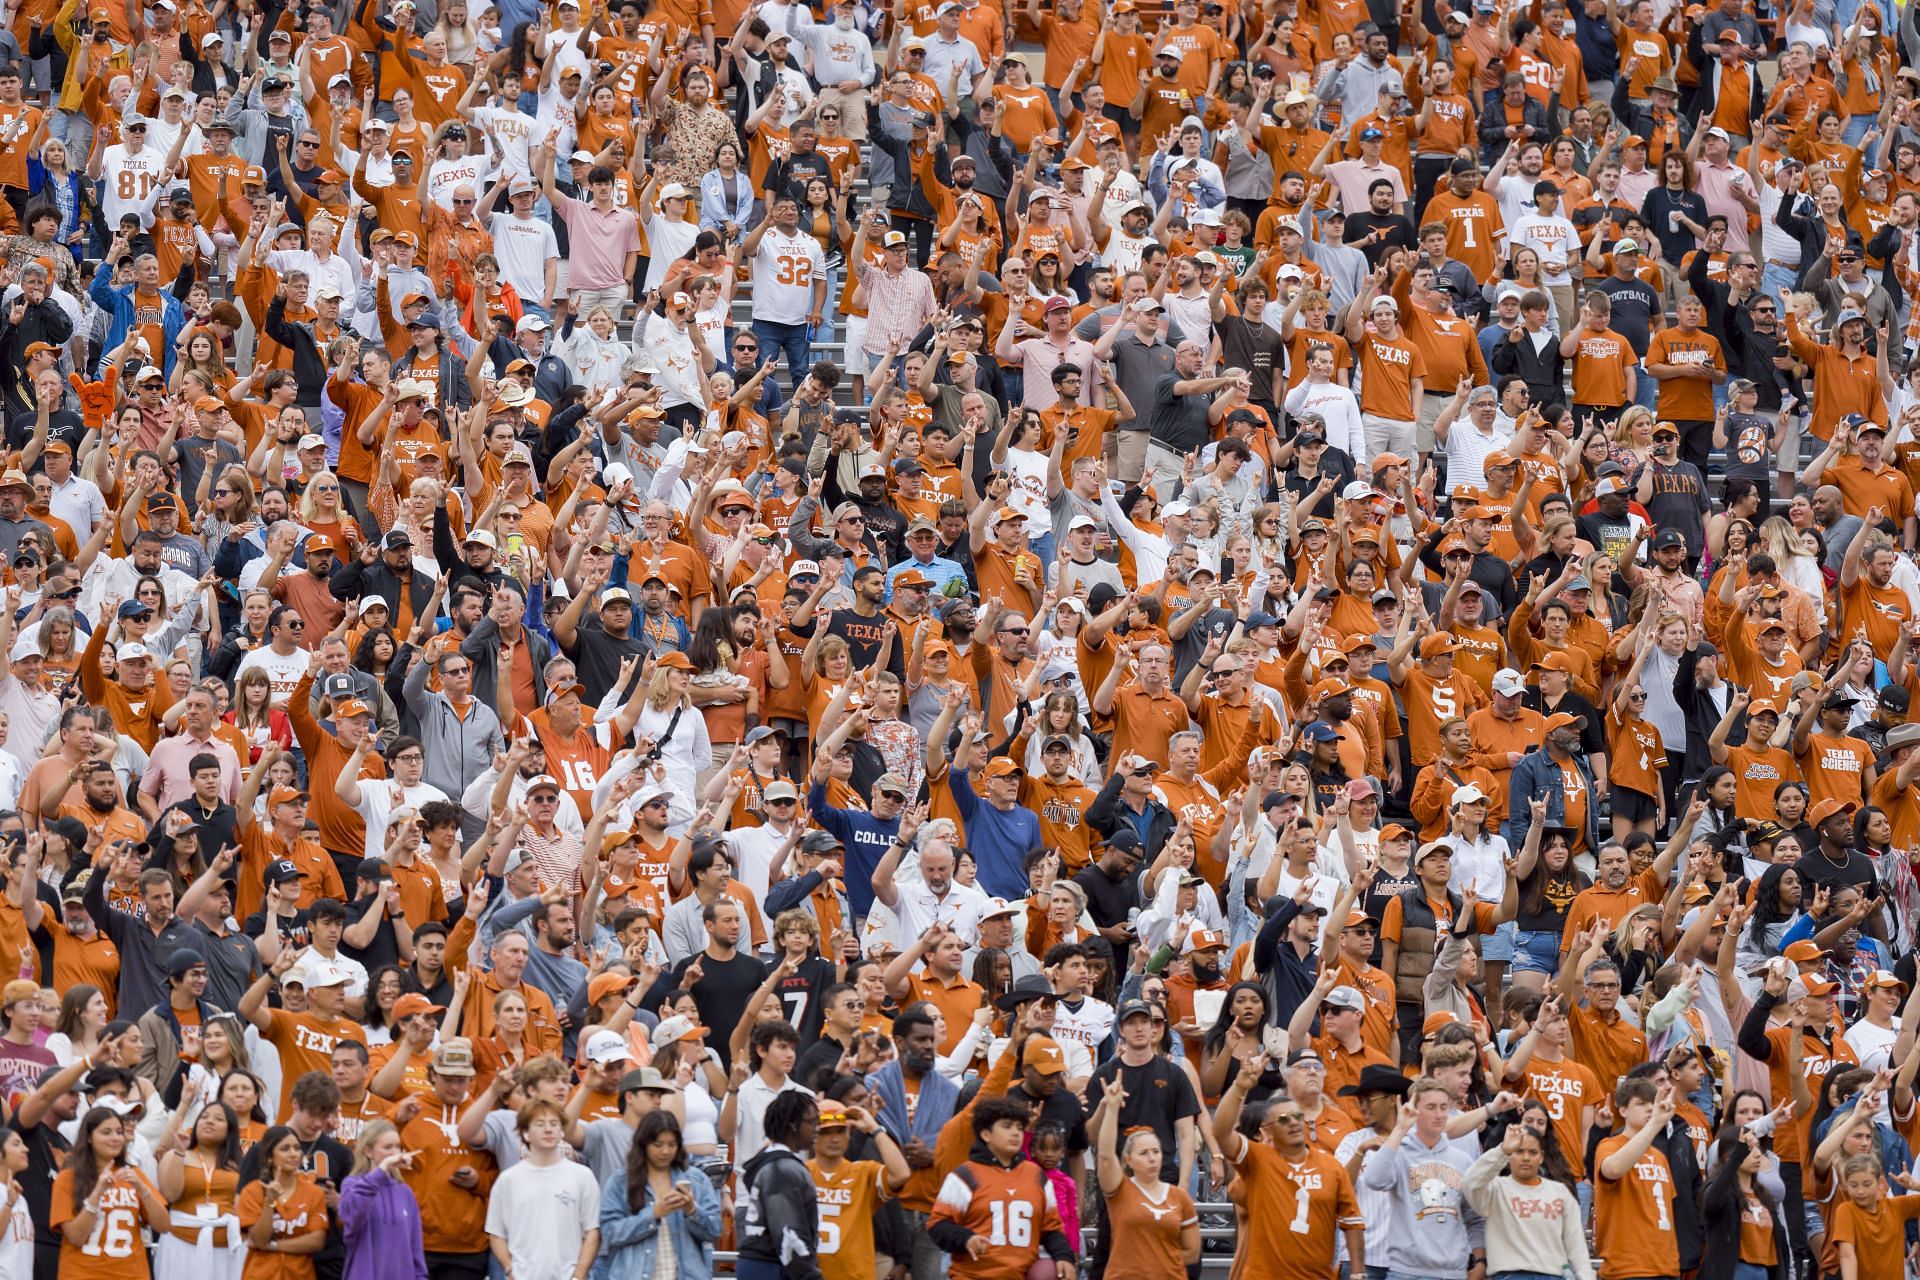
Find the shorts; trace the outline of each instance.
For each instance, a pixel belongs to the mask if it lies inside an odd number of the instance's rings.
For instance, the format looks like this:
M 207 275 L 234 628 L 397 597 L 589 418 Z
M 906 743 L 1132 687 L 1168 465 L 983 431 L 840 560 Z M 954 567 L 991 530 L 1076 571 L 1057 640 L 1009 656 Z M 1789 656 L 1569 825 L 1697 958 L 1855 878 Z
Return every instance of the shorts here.
M 1563 932 L 1551 930 L 1516 930 L 1513 953 L 1508 965 L 1511 973 L 1539 973 L 1550 977 L 1556 974 L 1560 961 L 1560 944 Z
M 1659 804 L 1655 797 L 1634 789 L 1618 786 L 1610 788 L 1609 797 L 1612 816 L 1636 823 L 1655 820 L 1659 815 Z
M 852 357 L 859 352 L 864 340 L 869 322 L 868 316 L 845 315 L 843 319 L 844 328 L 842 370 L 864 378 L 863 368 L 855 365 Z
M 810 731 L 805 720 L 783 717 L 772 717 L 767 722 L 776 734 L 785 736 L 792 740 L 804 742 L 808 740 Z
M 1484 963 L 1506 963 L 1514 959 L 1517 927 L 1513 920 L 1501 924 L 1493 933 L 1483 935 L 1481 939 L 1481 958 Z

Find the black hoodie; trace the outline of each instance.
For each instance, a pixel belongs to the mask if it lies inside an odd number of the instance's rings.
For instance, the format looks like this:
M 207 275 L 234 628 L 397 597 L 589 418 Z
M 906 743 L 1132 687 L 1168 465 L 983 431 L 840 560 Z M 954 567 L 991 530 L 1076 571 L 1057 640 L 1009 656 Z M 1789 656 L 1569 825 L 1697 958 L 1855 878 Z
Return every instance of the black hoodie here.
M 792 1150 L 780 1144 L 769 1144 L 747 1161 L 742 1170 L 742 1184 L 746 1190 L 739 1219 L 737 1256 L 779 1266 L 787 1280 L 823 1280 L 817 1255 L 818 1209 L 814 1180 L 805 1162 Z

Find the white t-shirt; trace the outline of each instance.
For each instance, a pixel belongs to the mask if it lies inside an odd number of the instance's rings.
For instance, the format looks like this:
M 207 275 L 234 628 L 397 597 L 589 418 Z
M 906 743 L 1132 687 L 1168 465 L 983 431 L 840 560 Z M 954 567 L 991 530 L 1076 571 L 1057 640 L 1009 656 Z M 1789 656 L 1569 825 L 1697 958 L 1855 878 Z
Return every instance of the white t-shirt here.
M 593 1172 L 582 1164 L 564 1158 L 552 1165 L 536 1165 L 523 1158 L 499 1176 L 489 1197 L 486 1232 L 507 1241 L 514 1276 L 526 1280 L 559 1280 L 572 1275 L 586 1233 L 599 1228 L 600 1188 Z
M 647 217 L 644 226 L 650 249 L 649 268 L 645 281 L 645 288 L 651 289 L 659 286 L 672 262 L 683 257 L 691 250 L 700 230 L 698 223 L 670 219 L 656 211 Z
M 805 323 L 812 310 L 814 280 L 825 271 L 825 258 L 818 241 L 811 235 L 798 232 L 791 237 L 772 227 L 763 236 L 753 257 L 753 319 L 790 325 Z
M 484 191 L 484 182 L 494 167 L 486 156 L 469 155 L 453 160 L 440 159 L 433 162 L 429 169 L 425 189 L 426 197 L 443 210 L 451 211 L 453 190 L 463 184 L 471 187 L 477 200 Z
M 552 126 L 520 111 L 488 106 L 475 109 L 473 117 L 475 123 L 487 129 L 498 142 L 501 153 L 500 164 L 504 177 L 531 177 L 528 156 L 530 144 L 544 140 L 552 131 Z
M 365 833 L 365 858 L 384 858 L 390 815 L 396 807 L 410 806 L 416 809 L 432 801 L 450 801 L 450 797 L 438 788 L 424 783 L 405 788 L 390 779 L 385 780 L 363 779 L 360 783 L 360 802 L 353 807 L 364 819 Z
M 537 217 L 519 218 L 511 213 L 494 213 L 489 230 L 493 239 L 495 256 L 499 263 L 502 281 L 512 286 L 522 301 L 538 303 L 544 295 L 546 263 L 558 259 L 557 239 L 550 223 Z
M 1567 265 L 1582 253 L 1578 232 L 1570 221 L 1564 217 L 1533 214 L 1520 219 L 1509 228 L 1509 246 L 1526 246 L 1534 249 L 1541 259 L 1541 282 L 1556 287 L 1571 285 L 1572 281 Z
M 1890 1051 L 1899 1033 L 1899 1021 L 1896 1017 L 1892 1028 L 1882 1029 L 1863 1019 L 1849 1026 L 1845 1033 L 1845 1040 L 1854 1051 L 1862 1068 L 1871 1071 L 1888 1066 Z
M 292 691 L 309 667 L 310 656 L 306 651 L 297 649 L 291 654 L 283 656 L 274 651 L 270 644 L 248 652 L 236 668 L 234 679 L 237 688 L 241 676 L 255 667 L 265 670 L 269 678 L 271 693 L 271 705 L 274 709 L 286 711 Z

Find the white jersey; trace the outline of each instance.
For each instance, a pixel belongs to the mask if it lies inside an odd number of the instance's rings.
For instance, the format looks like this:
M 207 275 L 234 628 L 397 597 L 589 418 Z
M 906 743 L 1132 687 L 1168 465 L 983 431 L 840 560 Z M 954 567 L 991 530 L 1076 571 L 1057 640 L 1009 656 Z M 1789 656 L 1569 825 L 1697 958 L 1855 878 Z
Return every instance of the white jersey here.
M 644 228 L 650 249 L 649 268 L 643 286 L 650 290 L 659 287 L 672 263 L 688 254 L 701 230 L 696 222 L 669 219 L 656 208 L 644 219 Z
M 1077 1009 L 1072 1008 L 1063 1000 L 1057 1003 L 1051 1036 L 1058 1042 L 1070 1042 L 1083 1046 L 1091 1056 L 1097 1056 L 1101 1047 L 1111 1035 L 1115 1020 L 1115 1012 L 1112 1006 L 1091 997 L 1083 998 Z
M 125 144 L 113 144 L 102 155 L 102 207 L 107 227 L 118 228 L 122 217 L 128 213 L 140 214 L 144 225 L 151 222 L 149 195 L 160 182 L 167 153 L 147 144 L 138 152 L 131 152 Z
M 274 651 L 270 645 L 249 650 L 239 663 L 234 676 L 237 685 L 240 677 L 255 666 L 266 671 L 270 687 L 270 705 L 277 710 L 286 711 L 292 691 L 309 667 L 310 655 L 304 650 L 296 649 L 292 654 L 283 656 Z
M 762 237 L 753 259 L 753 319 L 789 325 L 805 323 L 813 308 L 814 283 L 825 271 L 825 258 L 818 241 L 811 235 L 798 232 L 791 236 L 771 227 Z

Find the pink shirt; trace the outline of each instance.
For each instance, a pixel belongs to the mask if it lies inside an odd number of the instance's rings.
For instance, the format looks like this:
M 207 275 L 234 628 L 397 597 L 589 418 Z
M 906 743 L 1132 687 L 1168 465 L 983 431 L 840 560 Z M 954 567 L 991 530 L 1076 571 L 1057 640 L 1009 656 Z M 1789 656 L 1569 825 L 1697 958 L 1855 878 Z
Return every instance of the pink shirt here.
M 1727 252 L 1750 252 L 1747 225 L 1747 207 L 1732 194 L 1737 187 L 1752 195 L 1757 195 L 1751 178 L 1747 171 L 1730 163 L 1716 167 L 1703 160 L 1696 168 L 1696 190 L 1702 197 L 1709 213 L 1727 217 L 1728 230 L 1725 248 Z
M 589 202 L 559 196 L 557 206 L 569 230 L 569 287 L 578 290 L 596 290 L 627 286 L 630 282 L 626 272 L 626 254 L 640 252 L 641 246 L 637 219 L 631 210 L 615 206 L 602 214 Z
M 192 779 L 188 768 L 194 756 L 205 753 L 219 758 L 221 769 L 220 798 L 230 804 L 237 798 L 240 782 L 240 765 L 234 749 L 225 741 L 217 737 L 195 741 L 184 730 L 160 740 L 151 754 L 140 785 L 141 793 L 155 799 L 161 809 L 165 810 L 192 794 Z

